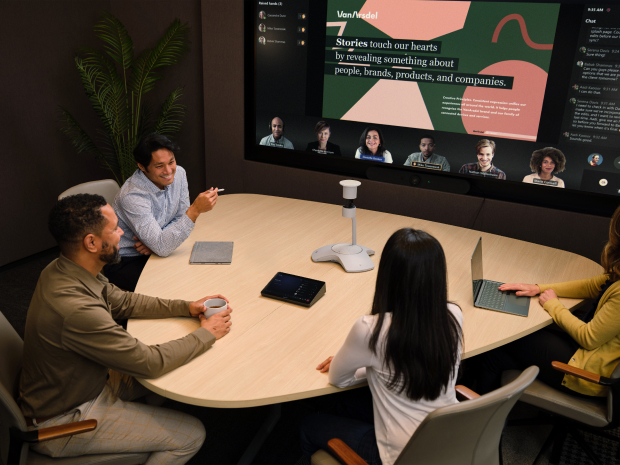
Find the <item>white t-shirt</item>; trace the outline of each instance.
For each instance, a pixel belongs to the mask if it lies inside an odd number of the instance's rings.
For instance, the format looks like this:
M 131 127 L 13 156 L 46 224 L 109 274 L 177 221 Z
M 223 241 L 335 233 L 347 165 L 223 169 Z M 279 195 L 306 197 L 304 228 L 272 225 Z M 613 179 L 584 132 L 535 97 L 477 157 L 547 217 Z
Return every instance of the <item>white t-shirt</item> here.
M 370 155 L 362 154 L 360 150 L 360 148 L 358 148 L 356 152 L 355 157 L 357 159 L 363 159 L 376 161 L 380 161 L 386 163 L 393 163 L 393 160 L 391 154 L 388 150 L 385 150 L 383 154 L 384 156 L 382 157 L 374 155 Z
M 419 425 L 429 413 L 440 407 L 457 403 L 455 389 L 456 375 L 460 361 L 460 349 L 453 376 L 444 392 L 434 401 L 425 400 L 413 401 L 407 397 L 405 392 L 397 393 L 386 388 L 390 378 L 388 370 L 383 367 L 384 343 L 391 320 L 391 312 L 385 315 L 384 324 L 377 344 L 378 352 L 376 356 L 370 349 L 368 343 L 378 316 L 374 315 L 362 316 L 356 321 L 342 346 L 332 360 L 329 371 L 329 382 L 338 387 L 345 387 L 360 383 L 367 379 L 372 394 L 376 440 L 383 465 L 393 464 Z M 452 303 L 447 305 L 462 328 L 463 317 L 460 308 Z
M 524 177 L 522 182 L 526 183 L 530 183 L 555 187 L 564 188 L 565 186 L 563 180 L 553 175 L 550 181 L 545 181 L 541 179 L 538 173 L 533 173 Z

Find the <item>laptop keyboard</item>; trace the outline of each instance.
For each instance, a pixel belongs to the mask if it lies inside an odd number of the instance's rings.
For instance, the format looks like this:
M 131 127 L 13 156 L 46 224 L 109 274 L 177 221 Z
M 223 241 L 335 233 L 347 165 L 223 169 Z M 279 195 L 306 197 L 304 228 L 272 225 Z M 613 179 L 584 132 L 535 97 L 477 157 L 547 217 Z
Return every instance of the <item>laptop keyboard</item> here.
M 507 294 L 498 290 L 498 287 L 503 283 L 486 280 L 483 284 L 483 286 L 478 296 L 477 303 L 479 306 L 491 309 L 499 310 L 503 309 Z

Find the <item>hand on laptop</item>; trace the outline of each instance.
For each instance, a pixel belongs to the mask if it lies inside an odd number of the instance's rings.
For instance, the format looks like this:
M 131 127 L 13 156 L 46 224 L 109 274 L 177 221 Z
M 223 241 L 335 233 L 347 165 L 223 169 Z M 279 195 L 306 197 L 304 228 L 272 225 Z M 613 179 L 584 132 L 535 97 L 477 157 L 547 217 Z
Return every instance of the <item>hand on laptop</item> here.
M 540 289 L 537 285 L 533 284 L 513 283 L 506 283 L 499 286 L 499 291 L 517 291 L 516 294 L 518 296 L 528 296 L 530 297 L 538 295 L 540 293 Z

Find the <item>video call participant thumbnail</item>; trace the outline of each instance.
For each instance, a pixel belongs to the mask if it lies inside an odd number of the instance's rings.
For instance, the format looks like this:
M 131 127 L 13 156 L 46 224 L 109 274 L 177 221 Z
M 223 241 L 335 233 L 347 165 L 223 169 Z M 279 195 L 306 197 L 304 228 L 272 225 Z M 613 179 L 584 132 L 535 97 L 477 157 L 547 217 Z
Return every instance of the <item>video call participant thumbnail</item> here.
M 563 180 L 555 176 L 555 174 L 564 171 L 566 160 L 564 154 L 559 150 L 551 147 L 547 147 L 533 152 L 530 163 L 530 167 L 533 173 L 524 177 L 523 182 L 563 188 L 565 187 Z
M 282 119 L 278 117 L 274 117 L 270 123 L 270 129 L 272 134 L 261 139 L 259 145 L 275 147 L 294 150 L 293 144 L 288 139 L 283 136 L 284 128 L 284 123 Z
M 489 177 L 502 180 L 506 180 L 506 174 L 498 168 L 494 166 L 493 161 L 495 150 L 495 142 L 487 139 L 481 139 L 476 146 L 476 151 L 478 162 L 463 165 L 460 169 L 458 173 L 472 175 Z
M 433 137 L 429 135 L 423 135 L 420 142 L 419 149 L 420 147 L 420 152 L 415 152 L 410 155 L 405 162 L 404 165 L 422 168 L 433 169 L 445 171 L 450 171 L 450 166 L 446 158 L 434 153 L 436 145 Z
M 388 163 L 394 163 L 390 152 L 385 149 L 385 145 L 384 138 L 379 128 L 371 127 L 366 128 L 362 134 L 359 141 L 359 147 L 356 152 L 355 157 L 357 159 L 377 161 Z
M 176 157 L 180 152 L 179 146 L 166 137 L 154 133 L 145 137 L 134 149 L 134 157 L 138 168 L 131 177 L 126 180 L 114 201 L 114 209 L 119 219 L 119 226 L 124 232 L 120 242 L 121 263 L 106 266 L 104 273 L 109 281 L 127 291 L 134 291 L 141 273 L 151 252 L 165 258 L 185 241 L 193 229 L 198 216 L 209 211 L 215 206 L 218 197 L 217 188 L 200 193 L 190 206 L 187 178 L 185 170 L 176 164 Z
M 341 156 L 341 152 L 339 146 L 328 141 L 331 135 L 331 129 L 329 124 L 324 121 L 319 121 L 315 127 L 315 133 L 318 141 L 308 143 L 306 151 L 337 156 Z
M 99 195 L 79 194 L 61 199 L 51 210 L 48 222 L 50 231 L 62 253 L 44 269 L 40 276 L 27 313 L 18 403 L 28 425 L 34 429 L 65 425 L 71 422 L 93 419 L 97 421 L 97 429 L 87 434 L 61 438 L 31 445 L 36 452 L 55 457 L 128 452 L 151 452 L 148 463 L 184 464 L 199 450 L 205 438 L 205 429 L 199 420 L 187 414 L 132 401 L 143 397 L 155 401 L 153 394 L 134 378 L 157 378 L 190 361 L 203 353 L 231 329 L 230 312 L 225 311 L 205 319 L 203 303 L 208 296 L 194 302 L 156 298 L 124 291 L 113 285 L 101 274 L 102 267 L 119 259 L 118 244 L 123 233 L 113 208 Z M 160 318 L 183 317 L 200 319 L 200 325 L 185 337 L 156 345 L 145 345 L 114 322 L 113 318 Z

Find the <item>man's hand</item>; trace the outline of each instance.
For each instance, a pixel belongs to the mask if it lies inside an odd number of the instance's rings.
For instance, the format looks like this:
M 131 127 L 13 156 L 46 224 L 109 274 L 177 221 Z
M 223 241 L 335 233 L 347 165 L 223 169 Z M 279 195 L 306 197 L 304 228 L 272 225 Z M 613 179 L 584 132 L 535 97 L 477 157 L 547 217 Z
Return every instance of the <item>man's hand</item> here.
M 213 209 L 217 201 L 218 195 L 217 188 L 218 187 L 214 188 L 213 187 L 208 190 L 199 194 L 195 200 L 192 204 L 188 209 L 186 213 L 189 218 L 194 222 L 195 222 L 198 217 L 201 213 L 205 213 Z
M 540 293 L 540 289 L 538 285 L 527 284 L 519 283 L 506 283 L 499 286 L 499 291 L 508 291 L 515 290 L 517 296 L 530 296 L 530 297 L 538 295 Z
M 196 301 L 190 303 L 189 307 L 190 315 L 193 317 L 199 317 L 207 309 L 203 306 L 205 301 L 213 298 L 220 298 L 224 300 L 229 304 L 229 300 L 223 296 L 218 294 L 219 295 L 215 295 L 207 296 Z
M 152 251 L 145 244 L 140 241 L 138 237 L 134 236 L 133 235 L 133 239 L 138 242 L 136 242 L 133 247 L 140 253 L 140 254 L 149 256 L 148 255 L 152 254 Z
M 213 334 L 218 340 L 230 332 L 231 328 L 231 316 L 232 308 L 228 307 L 227 309 L 216 314 L 207 319 L 204 314 L 200 314 L 199 317 L 201 326 Z
M 555 292 L 551 289 L 548 289 L 542 293 L 539 298 L 539 302 L 542 307 L 545 303 L 550 300 L 558 298 Z
M 330 356 L 323 362 L 316 367 L 316 370 L 320 370 L 321 373 L 325 373 L 328 372 L 332 361 L 334 357 L 332 356 Z

